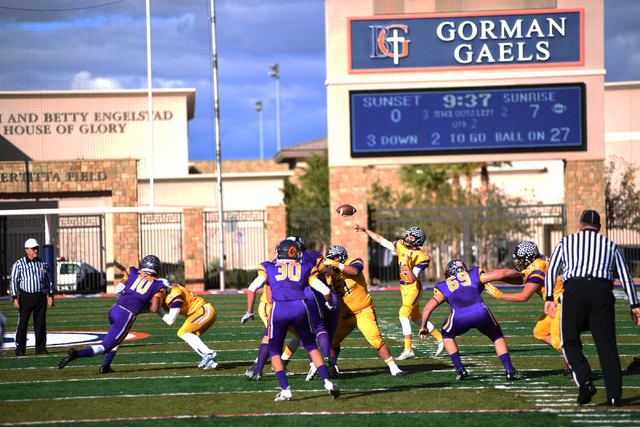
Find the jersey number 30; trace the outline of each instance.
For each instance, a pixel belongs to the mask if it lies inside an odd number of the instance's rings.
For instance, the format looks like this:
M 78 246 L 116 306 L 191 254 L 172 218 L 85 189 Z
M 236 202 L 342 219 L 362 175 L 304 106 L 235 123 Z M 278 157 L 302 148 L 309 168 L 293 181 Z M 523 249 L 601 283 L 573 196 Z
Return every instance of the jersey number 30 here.
M 274 277 L 278 281 L 282 281 L 288 279 L 295 281 L 299 281 L 301 276 L 301 265 L 297 263 L 277 263 L 278 274 Z

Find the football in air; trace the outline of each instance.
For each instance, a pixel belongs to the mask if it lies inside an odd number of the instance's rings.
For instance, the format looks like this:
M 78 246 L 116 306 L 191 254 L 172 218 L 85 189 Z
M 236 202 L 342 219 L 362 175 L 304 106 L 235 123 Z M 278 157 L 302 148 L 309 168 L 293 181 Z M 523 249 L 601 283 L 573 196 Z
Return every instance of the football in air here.
M 340 215 L 344 217 L 348 217 L 353 215 L 357 212 L 356 208 L 351 205 L 347 204 L 343 204 L 336 209 L 336 212 Z

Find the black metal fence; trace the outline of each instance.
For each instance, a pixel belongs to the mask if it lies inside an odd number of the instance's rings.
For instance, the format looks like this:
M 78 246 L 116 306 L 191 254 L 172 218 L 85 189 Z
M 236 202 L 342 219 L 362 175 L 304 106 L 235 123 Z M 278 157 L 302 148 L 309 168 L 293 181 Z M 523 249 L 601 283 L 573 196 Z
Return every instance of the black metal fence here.
M 427 281 L 443 280 L 444 267 L 449 260 L 457 258 L 463 259 L 469 265 L 480 265 L 484 268 L 501 268 L 512 265 L 511 258 L 515 245 L 522 240 L 530 240 L 535 242 L 543 254 L 550 254 L 557 243 L 566 233 L 566 219 L 565 205 L 533 205 L 527 206 L 438 208 L 432 209 L 383 209 L 371 211 L 369 227 L 391 241 L 403 238 L 406 230 L 413 225 L 425 229 L 427 237 L 424 247 L 425 251 L 430 254 L 432 261 L 428 273 Z M 396 254 L 373 242 L 370 245 L 370 280 L 373 285 L 384 285 L 398 283 L 398 266 Z
M 331 227 L 330 220 L 331 208 L 306 208 L 304 209 L 291 209 L 287 210 L 287 234 L 300 236 L 304 238 L 308 250 L 325 253 L 331 242 Z
M 225 285 L 229 288 L 246 288 L 257 275 L 257 266 L 268 258 L 268 249 L 266 245 L 266 211 L 261 210 L 257 211 L 225 211 L 223 218 L 223 230 L 225 254 Z M 219 229 L 220 225 L 218 212 L 204 212 L 205 245 L 205 289 L 220 289 L 220 236 Z
M 67 290 L 75 292 L 106 292 L 106 274 L 105 219 L 104 215 L 80 215 L 78 216 L 57 216 L 57 226 L 52 228 L 58 231 L 54 239 L 57 255 L 60 259 L 56 262 L 57 284 L 59 290 Z M 64 275 L 73 273 L 77 276 L 67 279 L 68 287 L 64 289 L 62 283 Z
M 106 276 L 105 219 L 104 215 L 49 215 L 49 229 L 54 258 L 54 265 L 50 266 L 54 282 L 58 292 L 103 292 L 106 288 Z M 11 266 L 17 259 L 24 256 L 24 242 L 33 236 L 42 246 L 45 242 L 45 215 L 16 216 L 0 217 L 0 269 L 3 279 L 2 293 L 6 294 L 10 281 Z
M 607 215 L 606 219 L 607 237 L 616 243 L 623 251 L 627 263 L 632 274 L 636 277 L 640 276 L 640 208 L 623 200 L 619 201 L 613 202 L 607 204 Z
M 158 256 L 162 262 L 161 266 L 160 277 L 164 277 L 173 282 L 180 283 L 184 283 L 183 233 L 183 213 L 142 213 L 138 214 L 139 228 L 139 248 L 141 258 L 147 255 L 152 254 Z

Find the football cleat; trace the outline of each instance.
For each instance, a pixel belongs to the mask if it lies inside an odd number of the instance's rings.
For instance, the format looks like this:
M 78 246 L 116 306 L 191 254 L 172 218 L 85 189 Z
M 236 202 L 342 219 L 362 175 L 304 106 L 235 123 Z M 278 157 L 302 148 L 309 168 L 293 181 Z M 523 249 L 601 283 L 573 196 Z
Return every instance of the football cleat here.
M 341 393 L 336 384 L 332 382 L 325 382 L 325 387 L 332 397 L 334 399 L 338 398 L 341 394 Z
M 201 361 L 198 365 L 198 368 L 202 368 L 206 366 L 209 362 L 210 360 L 214 359 L 217 355 L 218 354 L 214 351 L 210 352 L 212 353 L 208 353 L 204 355 Z
M 640 369 L 640 358 L 634 358 L 634 359 L 627 368 L 628 371 L 639 371 Z
M 247 376 L 247 380 L 250 381 L 261 381 L 262 379 L 262 372 L 260 371 L 255 371 L 251 376 Z
M 286 375 L 287 376 L 291 376 L 295 375 L 295 373 L 285 368 L 284 371 Z
M 69 349 L 66 355 L 61 359 L 59 363 L 58 368 L 61 369 L 68 365 L 69 363 L 77 358 L 77 350 L 76 350 L 72 348 L 70 349 Z
M 404 371 L 400 370 L 399 370 L 394 373 L 391 374 L 394 376 L 401 377 L 406 376 L 406 373 Z
M 116 371 L 111 368 L 110 365 L 102 365 L 99 370 L 99 374 L 104 374 L 115 373 Z
M 305 379 L 305 381 L 311 381 L 316 378 L 318 374 L 315 365 L 311 364 L 310 367 L 309 371 Z
M 245 375 L 247 378 L 247 380 L 252 380 L 252 379 L 256 372 L 257 366 L 257 362 L 254 361 L 250 368 L 249 368 L 245 371 Z
M 217 361 L 215 359 L 211 359 L 204 367 L 203 369 L 205 370 L 209 370 L 214 369 L 219 365 Z
M 415 357 L 414 351 L 412 350 L 404 350 L 401 354 L 397 359 L 398 360 L 405 360 L 410 359 Z
M 462 380 L 463 380 L 469 376 L 469 374 L 466 368 L 462 367 L 461 369 L 457 371 L 456 379 L 457 381 Z
M 275 401 L 288 401 L 292 400 L 292 394 L 290 390 L 283 390 L 277 394 L 274 400 Z
M 339 375 L 339 373 L 333 361 L 330 356 L 325 356 L 324 361 L 324 363 L 327 368 L 329 375 L 330 379 L 337 379 Z
M 513 381 L 522 380 L 525 378 L 524 375 L 514 370 L 515 371 L 506 372 L 506 379 L 509 381 Z
M 443 340 L 439 340 L 438 343 L 437 350 L 435 354 L 436 357 L 440 355 L 444 349 L 444 342 Z

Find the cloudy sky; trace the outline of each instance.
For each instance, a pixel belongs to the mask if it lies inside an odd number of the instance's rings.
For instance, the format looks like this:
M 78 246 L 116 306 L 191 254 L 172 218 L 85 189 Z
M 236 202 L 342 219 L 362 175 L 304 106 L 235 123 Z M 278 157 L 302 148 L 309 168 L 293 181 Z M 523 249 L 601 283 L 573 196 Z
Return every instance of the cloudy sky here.
M 216 14 L 222 150 L 222 159 L 256 159 L 260 157 L 259 114 L 253 110 L 256 101 L 261 100 L 264 106 L 265 157 L 270 159 L 276 152 L 276 81 L 268 75 L 270 64 L 279 62 L 280 71 L 282 147 L 326 136 L 324 0 L 215 0 Z M 146 87 L 145 0 L 0 0 L 0 90 L 137 89 Z M 214 159 L 212 97 L 211 35 L 209 16 L 210 0 L 151 0 L 151 15 L 153 86 L 157 88 L 196 88 L 196 113 L 189 125 L 189 160 L 209 160 Z M 640 0 L 605 0 L 605 50 L 606 82 L 640 80 Z

